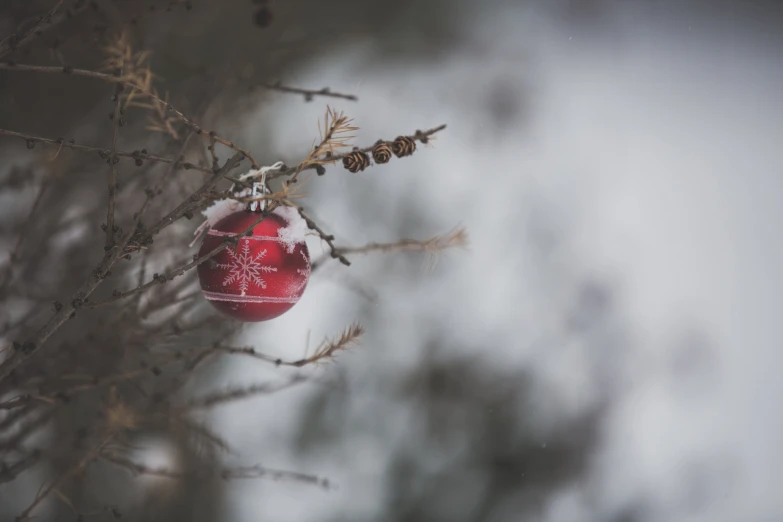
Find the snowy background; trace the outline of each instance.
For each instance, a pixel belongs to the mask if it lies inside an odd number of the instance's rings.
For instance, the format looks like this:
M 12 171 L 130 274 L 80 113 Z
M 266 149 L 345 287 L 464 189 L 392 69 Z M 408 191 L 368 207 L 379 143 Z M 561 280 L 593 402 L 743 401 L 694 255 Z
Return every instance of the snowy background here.
M 360 46 L 319 59 L 291 73 L 292 83 L 329 86 L 357 94 L 361 102 L 337 104 L 361 126 L 357 144 L 447 122 L 450 127 L 425 151 L 357 176 L 335 170 L 305 185 L 318 220 L 349 244 L 428 236 L 464 224 L 472 236 L 469 252 L 450 251 L 432 267 L 416 253 L 360 258 L 348 269 L 336 264 L 326 267 L 297 306 L 280 320 L 245 330 L 242 340 L 294 359 L 304 351 L 310 328 L 310 346 L 358 318 L 370 330 L 361 347 L 318 373 L 318 384 L 221 409 L 213 418 L 247 460 L 322 473 L 340 485 L 330 493 L 285 484 L 244 483 L 227 490 L 226 519 L 245 521 L 346 520 L 737 521 L 782 521 L 783 417 L 780 383 L 783 243 L 779 239 L 783 181 L 780 34 L 760 2 L 716 3 L 714 11 L 661 2 L 616 2 L 589 24 L 572 22 L 553 5 L 510 3 L 466 10 L 459 44 L 432 64 L 375 64 Z M 416 401 L 400 400 L 397 392 L 424 361 L 463 361 L 486 369 L 490 377 L 479 384 L 456 377 L 456 385 L 468 398 L 492 395 L 505 379 L 528 382 L 524 400 L 512 407 L 535 441 L 535 451 L 546 453 L 550 435 L 581 418 L 594 415 L 579 472 L 531 500 L 525 488 L 511 488 L 486 507 L 479 500 L 498 484 L 479 467 L 454 466 L 476 447 L 463 428 L 478 421 L 456 406 L 442 421 L 447 433 L 434 441 L 424 436 Z M 245 135 L 268 141 L 267 126 L 277 128 L 269 148 L 282 151 L 306 149 L 323 106 L 288 98 L 249 117 Z M 399 456 L 413 461 L 409 487 L 430 506 L 392 514 L 399 492 Z M 251 381 L 277 372 L 238 360 L 224 370 L 227 379 Z M 437 478 L 434 492 L 420 476 Z

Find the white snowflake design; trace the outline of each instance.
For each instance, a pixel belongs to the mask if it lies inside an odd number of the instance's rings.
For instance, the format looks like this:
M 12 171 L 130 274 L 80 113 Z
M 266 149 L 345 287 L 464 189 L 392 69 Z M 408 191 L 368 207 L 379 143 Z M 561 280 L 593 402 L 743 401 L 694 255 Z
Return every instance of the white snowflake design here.
M 268 254 L 266 249 L 261 251 L 252 258 L 248 240 L 244 240 L 241 249 L 241 253 L 238 252 L 239 248 L 235 250 L 228 248 L 226 250 L 232 258 L 231 263 L 218 263 L 217 266 L 230 271 L 223 282 L 223 287 L 238 281 L 241 292 L 243 297 L 252 282 L 265 290 L 267 286 L 266 283 L 261 277 L 261 273 L 267 273 L 276 272 L 277 268 L 259 263 Z
M 301 290 L 307 283 L 311 272 L 311 266 L 309 261 L 303 250 L 300 250 L 300 254 L 305 262 L 305 269 L 297 269 L 296 272 L 304 277 L 302 281 L 298 286 L 295 291 L 297 292 Z

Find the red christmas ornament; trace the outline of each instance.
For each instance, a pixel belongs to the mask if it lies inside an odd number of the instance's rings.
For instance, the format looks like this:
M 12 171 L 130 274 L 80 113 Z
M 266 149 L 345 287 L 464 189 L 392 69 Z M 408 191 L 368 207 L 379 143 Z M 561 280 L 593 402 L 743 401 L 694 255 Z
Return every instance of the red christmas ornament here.
M 306 225 L 295 209 L 281 205 L 254 227 L 250 236 L 239 237 L 236 246 L 230 245 L 209 260 L 198 266 L 198 275 L 204 296 L 221 312 L 235 319 L 248 322 L 264 321 L 280 316 L 296 304 L 306 288 L 310 273 L 310 262 L 309 253 L 304 241 Z M 199 250 L 200 257 L 219 247 L 226 238 L 240 234 L 250 227 L 259 217 L 259 213 L 249 210 L 242 210 L 231 214 L 218 221 L 208 232 Z

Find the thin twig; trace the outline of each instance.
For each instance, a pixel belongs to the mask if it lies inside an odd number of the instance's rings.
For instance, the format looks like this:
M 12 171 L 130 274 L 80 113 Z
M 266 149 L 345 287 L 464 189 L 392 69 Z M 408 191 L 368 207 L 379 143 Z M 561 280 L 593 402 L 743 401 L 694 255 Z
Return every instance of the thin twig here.
M 316 231 L 321 239 L 325 241 L 330 248 L 331 254 L 332 257 L 338 259 L 343 265 L 350 266 L 350 261 L 343 255 L 338 252 L 334 244 L 335 236 L 327 234 L 318 226 L 316 222 L 305 213 L 303 207 L 294 205 L 289 202 L 284 202 L 284 203 L 297 209 L 300 215 L 305 221 L 309 229 Z
M 216 141 L 221 144 L 243 154 L 251 163 L 254 169 L 261 168 L 250 152 L 219 136 L 213 131 L 204 131 L 203 127 L 192 121 L 180 111 L 154 93 L 123 77 L 95 71 L 68 67 L 40 66 L 35 65 L 0 63 L 0 69 L 47 73 L 59 73 L 92 78 L 110 82 L 119 82 L 146 95 L 176 115 L 184 123 L 191 128 L 198 134 L 206 133 Z
M 20 47 L 26 44 L 60 21 L 62 17 L 55 19 L 55 15 L 65 0 L 57 0 L 57 3 L 46 13 L 37 17 L 34 24 L 26 29 L 19 29 L 13 34 L 0 41 L 0 58 L 16 50 Z
M 94 308 L 107 305 L 137 294 L 146 290 L 156 285 L 162 284 L 183 274 L 187 271 L 207 261 L 229 246 L 229 242 L 224 242 L 208 253 L 176 269 L 163 274 L 155 274 L 151 280 L 146 283 L 124 292 L 115 292 L 112 297 L 101 301 L 91 302 L 85 305 L 86 308 Z M 227 239 L 237 238 L 243 234 L 240 234 Z M 259 219 L 253 226 L 261 221 Z
M 224 390 L 211 393 L 199 398 L 194 399 L 188 402 L 184 409 L 187 411 L 198 409 L 208 408 L 228 402 L 254 397 L 260 395 L 269 395 L 289 388 L 306 380 L 304 376 L 296 375 L 282 383 L 264 383 L 256 384 L 240 387 L 232 387 Z
M 259 86 L 266 89 L 283 92 L 303 95 L 306 101 L 311 101 L 316 96 L 320 96 L 344 99 L 352 101 L 358 101 L 358 97 L 352 94 L 346 94 L 332 91 L 327 87 L 317 90 L 306 89 L 283 85 L 279 82 L 271 84 L 260 84 Z
M 225 480 L 259 478 L 270 478 L 274 480 L 290 480 L 320 486 L 326 489 L 333 487 L 328 479 L 323 478 L 313 475 L 269 468 L 259 465 L 219 469 L 209 473 L 178 471 L 163 467 L 151 467 L 114 454 L 104 453 L 100 457 L 106 461 L 128 470 L 135 475 L 149 475 L 174 479 L 180 479 L 190 477 L 202 478 L 219 477 Z
M 170 417 L 171 422 L 178 423 L 182 425 L 189 433 L 194 434 L 216 447 L 227 453 L 231 454 L 235 453 L 227 441 L 226 441 L 218 435 L 214 433 L 205 425 L 190 418 L 186 415 L 175 415 Z
M 465 227 L 458 227 L 442 235 L 437 235 L 424 240 L 407 239 L 403 239 L 396 242 L 384 243 L 372 242 L 359 247 L 335 247 L 335 252 L 340 255 L 353 254 L 367 254 L 377 252 L 420 251 L 426 252 L 432 254 L 436 254 L 450 248 L 463 247 L 468 244 L 468 236 Z M 323 256 L 311 263 L 311 270 L 315 270 L 319 267 L 327 260 L 327 256 Z
M 18 234 L 17 239 L 12 249 L 6 266 L 0 279 L 0 295 L 2 295 L 12 278 L 12 272 L 14 263 L 18 260 L 19 253 L 22 245 L 33 220 L 36 211 L 41 201 L 48 183 L 52 179 L 48 175 L 41 184 L 35 199 L 32 204 L 28 215 Z
M 344 153 L 321 156 L 314 158 L 309 157 L 301 162 L 296 169 L 283 172 L 274 173 L 267 177 L 269 180 L 290 175 L 292 177 L 287 181 L 294 184 L 300 172 L 307 170 L 315 169 L 319 166 L 327 164 L 332 164 L 357 151 L 365 153 L 371 152 L 373 148 L 380 144 L 386 144 L 390 146 L 394 142 L 385 140 L 379 140 L 371 145 L 360 148 Z M 431 136 L 445 129 L 447 125 L 443 124 L 425 131 L 419 131 L 407 137 L 415 140 L 423 142 L 429 141 Z
M 184 6 L 188 12 L 192 9 L 191 1 L 187 0 L 169 0 L 165 8 L 153 9 L 148 8 L 145 4 L 141 4 L 138 10 L 131 16 L 127 16 L 128 22 L 125 22 L 126 27 L 129 24 L 133 26 L 137 26 L 146 19 L 159 15 L 165 10 L 165 12 L 172 12 L 175 7 Z
M 117 187 L 117 175 L 115 155 L 117 150 L 117 145 L 121 115 L 120 117 L 121 102 L 120 95 L 122 88 L 122 84 L 117 84 L 114 90 L 114 105 L 112 127 L 112 134 L 111 153 L 108 160 L 110 167 L 110 175 L 108 183 L 109 202 L 107 207 L 106 234 L 106 243 L 105 245 L 107 250 L 114 246 L 115 222 L 115 203 Z
M 169 301 L 161 302 L 155 306 L 150 306 L 139 311 L 138 315 L 140 319 L 145 319 L 151 315 L 164 309 L 196 298 L 202 295 L 200 288 L 180 297 L 171 297 Z M 143 278 L 138 284 L 141 285 L 143 282 Z
M 338 352 L 346 349 L 353 344 L 357 343 L 359 339 L 364 333 L 364 329 L 360 324 L 356 323 L 346 328 L 336 340 L 325 340 L 319 348 L 311 355 L 302 359 L 292 361 L 288 361 L 259 352 L 251 347 L 240 347 L 216 346 L 215 348 L 220 351 L 231 354 L 244 355 L 264 361 L 278 366 L 301 367 L 321 362 L 332 358 Z
M 250 466 L 235 468 L 230 468 L 222 471 L 221 476 L 224 480 L 239 479 L 261 478 L 268 477 L 274 480 L 295 480 L 320 486 L 326 489 L 330 489 L 333 487 L 331 483 L 328 479 L 310 475 L 294 472 L 278 470 L 263 467 L 259 465 Z
M 110 150 L 101 148 L 79 145 L 76 144 L 72 141 L 66 141 L 62 138 L 55 139 L 40 137 L 4 129 L 0 129 L 0 135 L 15 137 L 22 139 L 29 143 L 32 142 L 51 144 L 79 151 L 86 152 L 96 153 L 103 159 L 109 158 L 112 154 Z M 112 156 L 130 158 L 136 160 L 145 160 L 156 162 L 171 164 L 175 166 L 180 166 L 188 170 L 197 170 L 203 172 L 213 173 L 213 169 L 203 167 L 176 159 L 171 159 L 149 154 L 142 151 L 116 151 Z
M 90 451 L 69 470 L 64 473 L 60 478 L 53 482 L 48 486 L 40 490 L 32 502 L 16 519 L 17 522 L 21 522 L 29 519 L 30 514 L 42 501 L 46 499 L 51 492 L 60 488 L 69 478 L 82 470 L 96 458 L 98 457 L 103 449 L 113 438 L 113 434 L 109 434 L 94 448 Z
M 325 339 L 312 355 L 294 363 L 295 366 L 303 366 L 309 364 L 319 363 L 333 358 L 335 354 L 348 348 L 356 344 L 364 333 L 364 329 L 359 323 L 355 323 L 344 329 L 336 340 Z
M 135 234 L 135 227 L 131 227 L 120 242 L 118 246 L 106 252 L 103 259 L 93 271 L 91 276 L 72 297 L 71 301 L 60 308 L 43 327 L 39 329 L 33 340 L 22 344 L 22 350 L 17 350 L 0 364 L 0 381 L 4 380 L 25 360 L 37 350 L 66 322 L 75 316 L 77 309 L 81 308 L 92 293 L 105 279 L 111 267 L 122 257 L 126 255 L 124 251 Z M 221 178 L 223 174 L 241 162 L 242 156 L 239 152 L 225 163 L 222 169 L 213 174 L 214 184 Z M 148 192 L 144 202 L 134 218 L 134 222 L 137 223 L 152 196 Z M 212 181 L 208 181 L 203 187 L 210 191 Z M 174 221 L 173 217 L 168 224 Z
M 93 302 L 83 305 L 87 308 L 93 308 L 106 305 L 137 294 L 155 285 L 162 284 L 175 278 L 183 274 L 187 271 L 207 261 L 225 249 L 231 244 L 249 232 L 269 214 L 267 213 L 260 213 L 258 219 L 241 232 L 233 236 L 226 237 L 222 243 L 209 252 L 178 268 L 163 274 L 155 274 L 152 279 L 146 283 L 125 292 L 115 292 L 112 297 L 102 301 Z
M 198 209 L 201 202 L 202 195 L 211 191 L 224 176 L 240 164 L 243 155 L 238 153 L 228 160 L 221 169 L 215 171 L 211 177 L 195 192 L 186 200 L 152 226 L 148 228 L 142 237 L 146 239 L 150 238 L 185 215 L 188 215 Z M 156 192 L 155 190 L 147 190 L 148 198 L 142 208 L 146 207 L 146 204 Z M 136 215 L 141 215 L 139 211 Z
M 138 88 L 132 83 L 119 76 L 90 70 L 74 68 L 69 66 L 60 67 L 56 66 L 44 66 L 4 62 L 0 62 L 0 69 L 30 72 L 34 72 L 64 74 L 74 76 L 88 77 L 114 83 L 122 83 L 134 88 Z
M 211 161 L 213 169 L 218 168 L 219 163 L 219 159 L 217 156 L 215 148 L 215 140 L 214 136 L 210 136 L 210 142 L 208 147 L 211 157 Z
M 165 358 L 147 363 L 144 367 L 117 374 L 99 377 L 87 375 L 62 375 L 61 379 L 65 381 L 85 381 L 68 385 L 43 395 L 24 394 L 0 403 L 0 410 L 9 410 L 16 409 L 36 401 L 40 401 L 48 403 L 53 403 L 64 397 L 70 398 L 77 394 L 136 379 L 145 376 L 154 375 L 163 369 L 182 362 L 188 371 L 192 370 L 196 363 L 206 356 L 219 352 L 215 347 L 194 350 L 195 354 L 189 361 L 183 360 L 181 354 L 174 354 Z
M 299 175 L 305 168 L 312 167 L 314 168 L 324 163 L 319 157 L 324 156 L 332 157 L 337 153 L 335 151 L 348 147 L 348 141 L 354 137 L 350 133 L 359 129 L 351 123 L 354 121 L 343 114 L 345 113 L 333 111 L 328 105 L 326 111 L 323 123 L 323 130 L 319 122 L 319 133 L 321 136 L 321 141 L 313 147 L 306 158 L 296 166 L 289 180 L 286 181 L 286 185 L 296 183 Z
M 438 252 L 448 248 L 464 246 L 467 244 L 467 233 L 465 229 L 461 227 L 442 235 L 434 236 L 425 240 L 404 239 L 393 243 L 369 243 L 360 247 L 338 247 L 338 252 L 346 254 L 363 254 L 380 251 L 382 252 L 403 251 L 417 251 Z

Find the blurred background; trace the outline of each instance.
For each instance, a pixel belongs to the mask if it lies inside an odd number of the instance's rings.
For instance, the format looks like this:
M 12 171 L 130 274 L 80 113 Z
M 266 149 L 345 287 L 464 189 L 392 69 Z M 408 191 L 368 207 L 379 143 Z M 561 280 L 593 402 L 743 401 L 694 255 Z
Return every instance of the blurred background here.
M 316 272 L 302 300 L 289 313 L 271 322 L 241 327 L 220 319 L 204 335 L 293 360 L 355 320 L 368 331 L 360 344 L 328 365 L 304 371 L 309 380 L 285 391 L 225 404 L 197 418 L 230 445 L 231 451 L 199 451 L 191 440 L 154 427 L 133 430 L 128 450 L 137 462 L 180 470 L 256 464 L 329 478 L 331 490 L 293 481 L 136 477 L 98 462 L 68 487 L 76 510 L 54 500 L 37 513 L 44 519 L 117 518 L 132 520 L 318 521 L 767 522 L 783 520 L 783 412 L 781 408 L 783 248 L 776 225 L 783 217 L 783 101 L 783 1 L 582 0 L 271 1 L 171 2 L 104 0 L 93 3 L 13 57 L 17 62 L 94 68 L 102 57 L 97 43 L 118 27 L 130 27 L 136 47 L 152 51 L 150 63 L 173 104 L 254 153 L 261 163 L 297 163 L 311 147 L 327 104 L 353 117 L 361 146 L 446 123 L 449 127 L 412 156 L 353 175 L 337 166 L 305 181 L 303 205 L 344 246 L 429 237 L 463 225 L 471 245 L 435 256 L 406 252 L 352 257 L 351 267 L 329 261 Z M 106 206 L 105 163 L 65 150 L 52 162 L 56 148 L 29 151 L 22 140 L 0 137 L 2 250 L 9 253 L 36 193 L 33 181 L 42 170 L 56 171 L 56 180 L 26 230 L 29 260 L 13 274 L 26 291 L 5 300 L 4 322 L 27 316 L 38 327 L 50 312 L 34 313 L 37 296 L 65 299 L 102 255 L 94 240 Z M 0 128 L 108 147 L 110 87 L 89 79 L 0 70 Z M 297 373 L 249 359 L 227 358 L 203 373 L 181 393 L 194 395 L 231 384 L 281 382 Z M 13 520 L 58 467 L 56 458 L 0 485 L 0 520 Z M 99 394 L 46 421 L 34 444 L 58 449 L 83 424 Z M 145 130 L 142 115 L 120 132 L 121 148 L 176 152 L 179 147 Z M 188 258 L 195 220 L 169 228 L 159 252 L 161 263 Z M 0 39 L 54 2 L 8 2 L 0 6 Z M 280 80 L 283 84 L 355 94 L 358 101 L 292 95 L 251 87 Z M 121 163 L 120 180 L 133 193 L 135 170 Z M 313 258 L 329 251 L 316 237 L 307 241 Z M 184 334 L 172 341 L 185 350 L 198 341 Z M 116 342 L 98 335 L 97 354 Z M 117 277 L 137 278 L 137 265 Z

